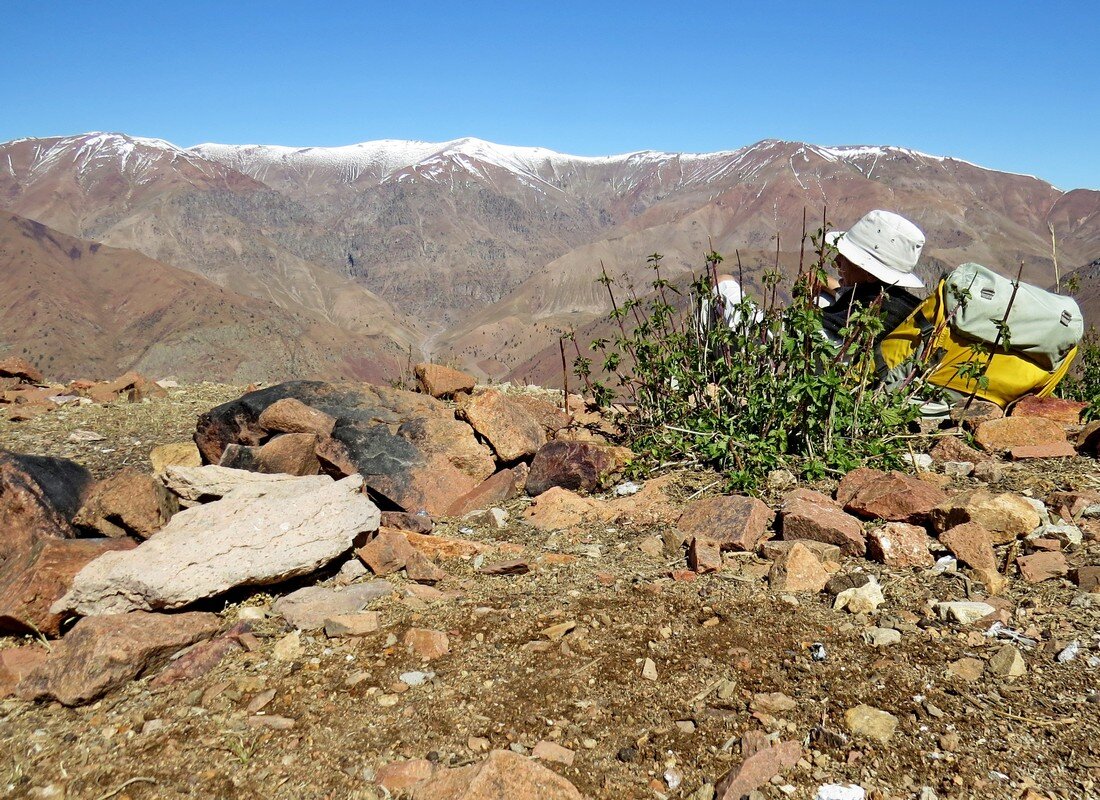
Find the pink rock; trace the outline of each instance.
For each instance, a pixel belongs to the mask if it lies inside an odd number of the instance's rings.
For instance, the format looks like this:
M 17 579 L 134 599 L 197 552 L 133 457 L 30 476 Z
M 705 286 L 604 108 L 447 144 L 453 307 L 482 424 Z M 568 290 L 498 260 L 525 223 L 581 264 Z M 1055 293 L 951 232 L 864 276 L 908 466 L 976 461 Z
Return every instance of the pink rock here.
M 1077 453 L 1076 447 L 1067 441 L 1061 442 L 1013 447 L 1010 451 L 1010 455 L 1013 460 L 1019 460 L 1075 457 Z
M 791 549 L 774 562 L 769 573 L 769 585 L 774 592 L 808 592 L 817 593 L 823 590 L 830 576 L 814 553 L 804 545 L 796 543 Z
M 781 520 L 783 540 L 812 540 L 837 545 L 845 555 L 863 556 L 866 549 L 866 540 L 861 522 L 834 505 L 816 504 L 808 500 L 794 500 L 784 504 Z
M 401 531 L 380 527 L 377 534 L 365 545 L 356 550 L 356 554 L 375 575 L 382 576 L 390 575 L 404 568 L 410 556 L 415 551 Z
M 0 699 L 12 696 L 16 686 L 27 674 L 46 660 L 48 652 L 44 647 L 37 645 L 18 646 L 0 650 Z
M 429 778 L 413 785 L 410 792 L 411 800 L 521 800 L 583 800 L 582 795 L 570 782 L 537 762 L 509 751 L 493 751 L 483 763 L 445 770 L 441 769 Z
M 1051 579 L 1062 577 L 1068 575 L 1068 565 L 1064 554 L 1060 552 L 1039 552 L 1017 558 L 1016 563 L 1024 580 L 1030 583 L 1036 583 Z
M 449 653 L 449 639 L 446 633 L 439 631 L 421 628 L 410 628 L 405 634 L 404 643 L 410 652 L 425 661 L 437 659 Z
M 989 452 L 1005 452 L 1017 447 L 1039 445 L 1054 444 L 1067 441 L 1066 433 L 1060 424 L 1044 417 L 1029 417 L 1014 416 L 982 422 L 975 431 L 975 440 L 979 447 Z
M 462 516 L 472 511 L 488 508 L 519 496 L 526 482 L 530 469 L 522 462 L 515 467 L 502 469 L 453 502 L 447 510 L 447 516 Z
M 312 433 L 323 438 L 331 436 L 336 424 L 335 418 L 324 412 L 310 407 L 296 398 L 288 397 L 277 400 L 266 408 L 259 414 L 258 423 L 263 430 L 281 433 Z
M 929 549 L 930 539 L 924 528 L 901 522 L 888 522 L 883 527 L 871 530 L 867 536 L 867 549 L 870 557 L 890 567 L 901 569 L 933 566 L 934 560 Z
M 757 751 L 746 758 L 736 770 L 731 770 L 716 786 L 716 800 L 738 800 L 771 781 L 772 778 L 795 766 L 802 757 L 801 745 L 795 741 L 787 741 Z
M 713 540 L 693 537 L 688 552 L 688 564 L 696 573 L 708 573 L 720 571 L 722 567 L 721 553 L 719 543 Z
M 943 491 L 920 479 L 894 471 L 863 482 L 844 504 L 845 510 L 865 518 L 916 523 L 924 521 L 932 509 L 947 499 Z
M 974 569 L 996 570 L 996 560 L 993 548 L 993 535 L 978 522 L 969 522 L 951 528 L 940 534 L 939 540 L 958 559 Z
M 1020 399 L 1012 407 L 1010 416 L 1019 417 L 1042 417 L 1064 425 L 1076 425 L 1080 423 L 1081 413 L 1087 408 L 1088 404 L 1084 402 L 1074 401 L 1053 397 L 1038 397 L 1031 394 Z
M 441 365 L 426 363 L 419 363 L 414 368 L 414 372 L 420 391 L 437 398 L 447 398 L 461 392 L 471 392 L 476 384 L 476 379 L 472 376 L 458 370 Z
M 689 539 L 694 537 L 716 541 L 722 549 L 751 551 L 755 550 L 761 540 L 767 536 L 775 515 L 764 503 L 754 498 L 739 496 L 718 496 L 695 501 L 685 508 L 675 527 Z

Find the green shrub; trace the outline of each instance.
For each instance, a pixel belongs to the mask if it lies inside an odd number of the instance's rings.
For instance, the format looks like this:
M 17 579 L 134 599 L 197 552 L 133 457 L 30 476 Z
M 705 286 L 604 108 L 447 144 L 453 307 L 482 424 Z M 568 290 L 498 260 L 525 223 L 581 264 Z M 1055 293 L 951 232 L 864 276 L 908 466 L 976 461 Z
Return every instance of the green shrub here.
M 764 275 L 761 307 L 746 298 L 740 305 L 740 323 L 732 329 L 717 315 L 707 313 L 722 256 L 710 252 L 705 270 L 684 293 L 661 275 L 661 255 L 651 256 L 653 294 L 643 302 L 632 292 L 620 303 L 613 280 L 603 273 L 601 279 L 611 295 L 617 336 L 591 342 L 599 363 L 579 353 L 573 368 L 587 386 L 597 405 L 610 411 L 618 399 L 633 407 L 616 418 L 638 459 L 638 469 L 684 465 L 708 465 L 726 474 L 730 488 L 752 490 L 773 469 L 784 467 L 811 480 L 866 464 L 887 468 L 897 466 L 908 449 L 905 426 L 920 413 L 909 400 L 919 380 L 902 392 L 888 393 L 874 385 L 873 340 L 883 330 L 877 304 L 853 314 L 839 346 L 829 342 L 822 332 L 821 311 L 812 300 L 810 287 L 823 279 L 836 251 L 825 243 L 822 231 L 812 237 L 818 259 L 798 276 L 790 288 L 791 302 L 784 306 L 777 300 L 782 279 L 778 268 Z M 611 385 L 596 379 L 601 371 Z

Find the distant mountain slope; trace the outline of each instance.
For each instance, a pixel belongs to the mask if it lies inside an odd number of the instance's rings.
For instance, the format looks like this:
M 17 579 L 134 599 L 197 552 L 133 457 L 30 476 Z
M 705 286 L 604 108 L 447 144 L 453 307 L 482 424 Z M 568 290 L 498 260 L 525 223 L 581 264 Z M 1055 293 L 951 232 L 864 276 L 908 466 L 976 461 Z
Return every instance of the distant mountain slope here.
M 570 156 L 541 148 L 509 147 L 470 138 L 435 144 L 389 140 L 332 148 L 205 144 L 184 150 L 166 142 L 108 133 L 61 138 L 0 143 L 0 206 L 77 236 L 132 249 L 250 296 L 262 298 L 296 313 L 315 315 L 351 332 L 375 334 L 496 378 L 509 376 L 553 330 L 591 320 L 607 310 L 607 300 L 595 281 L 601 262 L 611 274 L 645 285 L 645 255 L 660 250 L 669 276 L 697 269 L 711 246 L 730 257 L 742 250 L 750 286 L 779 244 L 788 263 L 798 248 L 804 209 L 814 230 L 827 207 L 829 222 L 843 228 L 873 207 L 892 209 L 910 217 L 927 232 L 925 276 L 971 259 L 1007 273 L 1024 263 L 1026 280 L 1045 285 L 1054 282 L 1049 225 L 1057 232 L 1059 261 L 1066 269 L 1100 258 L 1100 192 L 1062 191 L 1037 178 L 989 170 L 964 161 L 891 146 L 828 147 L 773 140 L 714 154 L 681 154 L 650 151 L 603 157 Z
M 140 254 L 80 240 L 13 214 L 0 214 L 0 353 L 10 352 L 31 357 L 51 378 L 112 377 L 132 368 L 156 378 L 171 374 L 187 380 L 271 381 L 290 374 L 380 380 L 395 373 L 404 353 L 390 341 L 353 335 L 330 323 L 290 312 L 265 301 L 230 292 L 200 277 L 151 260 Z

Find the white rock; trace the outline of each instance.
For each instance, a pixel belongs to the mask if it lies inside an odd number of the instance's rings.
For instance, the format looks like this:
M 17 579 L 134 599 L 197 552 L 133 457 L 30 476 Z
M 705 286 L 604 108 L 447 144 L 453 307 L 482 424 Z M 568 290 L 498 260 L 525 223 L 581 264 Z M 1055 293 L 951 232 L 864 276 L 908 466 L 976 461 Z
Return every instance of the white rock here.
M 620 484 L 614 487 L 613 492 L 615 495 L 620 497 L 632 495 L 641 490 L 642 486 L 637 483 L 628 481 Z
M 962 624 L 970 624 L 995 612 L 995 607 L 987 603 L 976 601 L 951 601 L 937 603 L 935 607 L 941 619 L 948 620 L 954 620 Z
M 273 611 L 280 615 L 296 628 L 303 630 L 313 630 L 323 627 L 327 618 L 360 612 L 374 601 L 392 592 L 392 585 L 384 580 L 373 580 L 344 588 L 332 588 L 320 586 L 309 586 L 295 591 L 277 600 L 273 606 Z
M 915 454 L 907 453 L 902 455 L 902 461 L 908 464 L 917 471 L 928 471 L 932 468 L 933 460 L 929 454 Z
M 902 639 L 901 633 L 895 629 L 889 628 L 874 627 L 864 632 L 864 638 L 867 643 L 877 647 L 883 647 L 895 645 L 900 643 Z
M 974 463 L 965 461 L 950 461 L 943 464 L 943 471 L 945 475 L 955 477 L 964 477 L 970 475 L 974 469 Z
M 399 680 L 406 685 L 414 687 L 422 685 L 435 677 L 435 672 L 413 671 L 399 674 Z
M 873 577 L 863 586 L 848 589 L 839 593 L 834 602 L 834 610 L 846 609 L 852 614 L 868 613 L 877 609 L 885 600 L 881 587 Z
M 77 575 L 69 592 L 54 605 L 55 613 L 74 611 L 83 616 L 179 608 L 200 599 L 212 597 L 239 586 L 267 585 L 313 572 L 349 550 L 358 534 L 378 529 L 381 513 L 362 491 L 363 477 L 355 475 L 336 482 L 327 476 L 291 477 L 281 481 L 240 486 L 221 500 L 181 511 L 161 530 L 132 550 L 108 552 L 90 562 Z
M 1042 501 L 1035 498 L 1021 495 L 1020 497 L 1031 506 L 1038 513 L 1040 520 L 1040 524 L 1045 525 L 1051 522 L 1049 512 L 1046 506 Z
M 656 681 L 658 678 L 655 662 L 649 658 L 645 658 L 642 671 L 642 676 L 646 679 L 652 681 Z
M 845 784 L 828 784 L 819 787 L 814 797 L 814 800 L 865 800 L 866 796 L 866 791 L 861 787 L 857 785 Z
M 168 466 L 162 479 L 169 490 L 186 500 L 207 500 L 221 498 L 236 490 L 246 486 L 265 486 L 270 484 L 298 480 L 295 476 L 280 474 L 265 474 L 214 465 L 207 465 L 198 467 Z
M 1076 547 L 1081 545 L 1083 541 L 1083 534 L 1077 526 L 1070 524 L 1043 524 L 1027 537 L 1028 539 L 1043 538 L 1055 538 L 1064 545 L 1070 547 Z

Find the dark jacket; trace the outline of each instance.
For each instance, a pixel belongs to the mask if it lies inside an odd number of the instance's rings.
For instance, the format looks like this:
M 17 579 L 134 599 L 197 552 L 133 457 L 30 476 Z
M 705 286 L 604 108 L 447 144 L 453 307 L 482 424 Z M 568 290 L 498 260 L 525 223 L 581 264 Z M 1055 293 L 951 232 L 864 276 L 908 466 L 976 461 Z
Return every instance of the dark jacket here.
M 881 294 L 885 294 L 880 310 L 883 320 L 883 330 L 875 339 L 876 346 L 885 335 L 891 332 L 919 306 L 921 300 L 902 288 L 877 282 L 867 282 L 841 288 L 838 292 L 833 303 L 822 310 L 822 323 L 826 334 L 833 342 L 840 342 L 843 338 L 839 331 L 847 326 L 850 313 L 871 305 Z

